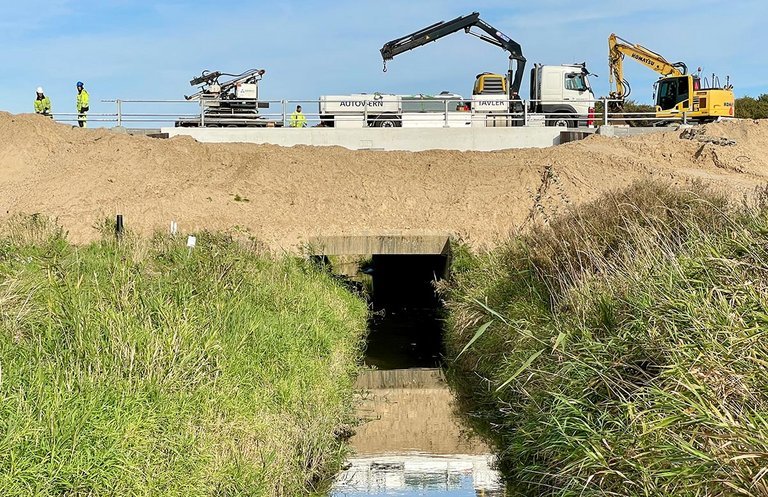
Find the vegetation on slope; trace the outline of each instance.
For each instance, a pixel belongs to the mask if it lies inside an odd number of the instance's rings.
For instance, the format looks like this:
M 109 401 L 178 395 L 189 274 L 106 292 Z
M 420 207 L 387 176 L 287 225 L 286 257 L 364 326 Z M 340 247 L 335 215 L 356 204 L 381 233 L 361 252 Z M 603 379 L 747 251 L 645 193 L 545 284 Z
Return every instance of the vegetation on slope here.
M 512 486 L 525 495 L 587 496 L 591 495 L 658 496 L 768 495 L 768 299 L 768 210 L 765 205 L 731 208 L 727 200 L 700 187 L 685 190 L 656 183 L 641 183 L 621 193 L 613 193 L 549 225 L 515 239 L 499 250 L 477 257 L 460 250 L 455 266 L 458 272 L 449 293 L 450 319 L 447 342 L 451 363 L 450 380 L 481 428 L 492 437 L 500 458 L 500 466 Z
M 195 250 L 187 250 L 182 239 L 158 236 L 149 242 L 126 239 L 119 243 L 109 240 L 79 248 L 71 246 L 60 231 L 36 216 L 0 227 L 0 494 L 5 496 L 146 495 L 180 496 L 299 495 L 308 493 L 336 469 L 345 450 L 340 433 L 353 416 L 352 392 L 366 321 L 366 305 L 306 262 L 286 257 L 277 261 L 217 235 L 200 234 Z

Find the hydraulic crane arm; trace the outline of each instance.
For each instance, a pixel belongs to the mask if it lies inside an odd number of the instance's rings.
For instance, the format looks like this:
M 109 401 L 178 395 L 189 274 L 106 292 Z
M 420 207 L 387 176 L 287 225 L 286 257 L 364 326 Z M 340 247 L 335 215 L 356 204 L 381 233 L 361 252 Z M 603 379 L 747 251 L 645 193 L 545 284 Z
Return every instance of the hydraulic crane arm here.
M 526 61 L 519 44 L 481 19 L 478 12 L 467 15 L 445 22 L 439 22 L 410 34 L 385 43 L 380 51 L 385 63 L 401 53 L 417 48 L 451 34 L 462 30 L 485 41 L 501 48 L 509 53 L 510 66 L 509 71 L 509 91 L 511 99 L 513 93 L 518 93 L 520 88 Z M 473 27 L 481 30 L 486 34 L 471 32 Z M 513 61 L 516 62 L 516 70 L 513 70 Z
M 610 93 L 610 97 L 616 99 L 623 99 L 630 95 L 631 90 L 630 86 L 623 76 L 623 60 L 626 55 L 665 77 L 672 76 L 681 76 L 687 74 L 687 66 L 682 62 L 670 63 L 663 56 L 644 47 L 627 41 L 612 33 L 609 37 L 609 53 L 610 83 L 612 88 L 615 82 L 616 90 Z

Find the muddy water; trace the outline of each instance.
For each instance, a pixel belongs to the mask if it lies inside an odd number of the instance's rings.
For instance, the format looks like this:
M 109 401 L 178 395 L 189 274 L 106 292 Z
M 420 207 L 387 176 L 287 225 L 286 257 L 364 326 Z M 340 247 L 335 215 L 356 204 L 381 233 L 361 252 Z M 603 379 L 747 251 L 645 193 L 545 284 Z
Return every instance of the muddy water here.
M 359 416 L 366 422 L 357 428 L 356 434 L 350 441 L 357 455 L 348 461 L 348 468 L 337 477 L 332 496 L 362 497 L 372 495 L 453 497 L 483 495 L 504 495 L 498 474 L 492 468 L 492 457 L 488 447 L 461 423 L 454 411 L 454 400 L 438 369 L 407 369 L 403 370 L 371 371 L 361 375 L 357 385 L 361 390 L 359 401 Z

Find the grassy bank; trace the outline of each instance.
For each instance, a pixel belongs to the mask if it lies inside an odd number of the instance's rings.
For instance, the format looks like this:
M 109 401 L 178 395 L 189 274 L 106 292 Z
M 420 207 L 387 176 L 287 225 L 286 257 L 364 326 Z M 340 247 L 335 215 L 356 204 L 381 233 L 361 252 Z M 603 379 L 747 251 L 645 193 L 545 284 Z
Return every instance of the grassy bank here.
M 32 217 L 0 227 L 0 494 L 4 496 L 149 495 L 177 496 L 300 495 L 308 493 L 334 470 L 345 450 L 340 434 L 353 417 L 351 393 L 366 323 L 366 306 L 324 274 L 298 259 L 264 257 L 221 236 L 201 234 L 193 252 L 184 247 L 185 240 L 160 237 L 145 242 L 128 239 L 119 244 L 109 240 L 76 249 L 47 221 Z
M 447 341 L 451 382 L 480 428 L 494 440 L 505 476 L 521 495 L 587 496 L 592 495 L 651 496 L 768 495 L 768 234 L 768 211 L 765 206 L 732 208 L 727 200 L 700 187 L 684 190 L 653 183 L 644 183 L 600 199 L 489 254 L 475 256 L 460 250 L 455 263 L 456 277 L 449 292 L 450 320 Z

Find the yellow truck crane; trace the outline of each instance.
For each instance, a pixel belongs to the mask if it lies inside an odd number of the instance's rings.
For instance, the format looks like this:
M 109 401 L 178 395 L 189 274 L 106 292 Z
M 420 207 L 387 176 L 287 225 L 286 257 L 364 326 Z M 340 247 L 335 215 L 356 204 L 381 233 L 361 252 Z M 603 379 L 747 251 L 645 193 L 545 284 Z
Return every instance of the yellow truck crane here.
M 671 63 L 659 54 L 639 45 L 631 43 L 612 33 L 609 37 L 609 60 L 611 89 L 615 85 L 615 90 L 610 93 L 609 98 L 614 101 L 610 108 L 615 112 L 622 112 L 624 99 L 629 96 L 631 89 L 623 74 L 623 60 L 626 55 L 660 74 L 660 79 L 654 84 L 656 113 L 656 118 L 667 118 L 682 117 L 683 113 L 692 120 L 704 122 L 716 120 L 721 117 L 733 117 L 735 110 L 734 104 L 735 100 L 731 85 L 726 80 L 726 85 L 721 86 L 713 74 L 710 87 L 705 77 L 703 83 L 699 74 L 688 74 L 686 65 L 682 62 Z

